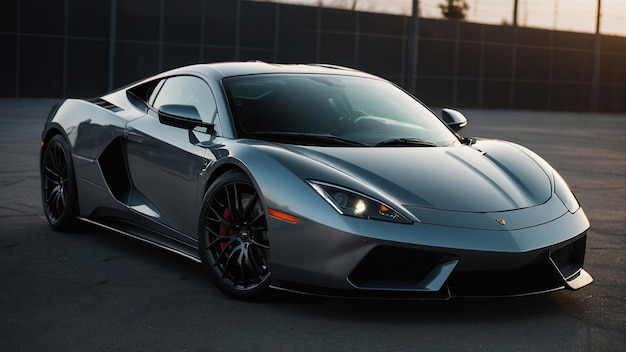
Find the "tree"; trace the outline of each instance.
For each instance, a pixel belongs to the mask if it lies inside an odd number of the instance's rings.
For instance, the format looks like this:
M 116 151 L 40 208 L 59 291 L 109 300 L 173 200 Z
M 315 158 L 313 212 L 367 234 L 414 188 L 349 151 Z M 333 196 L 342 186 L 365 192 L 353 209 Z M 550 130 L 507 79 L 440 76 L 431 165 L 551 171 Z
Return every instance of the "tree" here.
M 448 19 L 463 20 L 466 16 L 466 11 L 470 8 L 466 0 L 447 0 L 447 2 L 439 5 L 442 11 L 443 16 Z

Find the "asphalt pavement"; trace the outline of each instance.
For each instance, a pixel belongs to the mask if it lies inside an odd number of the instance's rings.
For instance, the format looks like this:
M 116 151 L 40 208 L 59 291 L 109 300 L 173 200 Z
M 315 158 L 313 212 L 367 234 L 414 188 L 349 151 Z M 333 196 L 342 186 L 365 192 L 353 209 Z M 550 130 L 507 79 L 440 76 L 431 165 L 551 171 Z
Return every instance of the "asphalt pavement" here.
M 532 297 L 496 299 L 453 299 L 449 301 L 403 301 L 328 299 L 280 293 L 263 302 L 246 303 L 227 298 L 213 286 L 199 264 L 146 244 L 106 231 L 84 226 L 71 233 L 56 233 L 49 228 L 42 212 L 38 161 L 40 132 L 49 110 L 56 100 L 0 99 L 0 351 L 445 351 L 626 351 L 626 138 L 623 130 L 626 123 L 626 114 L 606 114 L 485 110 L 462 110 L 469 119 L 464 135 L 506 139 L 525 145 L 541 155 L 559 170 L 579 198 L 590 220 L 585 267 L 595 280 L 593 284 L 578 291 L 563 291 Z

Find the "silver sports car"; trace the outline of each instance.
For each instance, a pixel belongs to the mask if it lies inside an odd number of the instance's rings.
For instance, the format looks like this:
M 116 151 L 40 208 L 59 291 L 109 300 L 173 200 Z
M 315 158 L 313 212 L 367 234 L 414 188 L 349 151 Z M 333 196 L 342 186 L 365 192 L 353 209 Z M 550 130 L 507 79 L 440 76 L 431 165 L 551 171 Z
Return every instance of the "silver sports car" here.
M 42 133 L 41 172 L 43 208 L 53 230 L 71 230 L 79 220 L 154 244 L 202 263 L 218 288 L 234 297 L 246 299 L 262 297 L 270 288 L 332 296 L 448 299 L 453 296 L 514 296 L 581 288 L 593 281 L 583 267 L 589 221 L 562 177 L 538 155 L 519 145 L 503 141 L 462 137 L 458 132 L 467 122 L 460 112 L 444 108 L 440 118 L 411 95 L 386 80 L 351 69 L 327 65 L 279 65 L 251 62 L 192 65 L 160 74 L 94 99 L 68 99 L 52 108 Z

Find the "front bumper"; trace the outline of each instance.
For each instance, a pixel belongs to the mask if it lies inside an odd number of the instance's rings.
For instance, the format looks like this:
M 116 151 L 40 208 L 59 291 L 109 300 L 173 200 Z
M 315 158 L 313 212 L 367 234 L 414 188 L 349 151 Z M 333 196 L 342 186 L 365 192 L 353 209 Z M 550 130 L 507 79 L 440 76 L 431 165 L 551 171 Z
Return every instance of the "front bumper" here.
M 586 243 L 586 234 L 590 223 L 581 209 L 573 214 L 566 212 L 554 220 L 530 227 L 496 231 L 417 223 L 410 226 L 342 217 L 343 223 L 334 227 L 304 220 L 297 230 L 285 223 L 271 225 L 272 258 L 270 262 L 274 287 L 293 291 L 333 296 L 447 299 L 452 296 L 518 296 L 549 292 L 562 289 L 579 289 L 594 281 L 583 268 Z M 508 219 L 515 219 L 515 211 L 507 214 Z
M 346 278 L 351 288 L 342 289 L 283 281 L 273 281 L 273 287 L 284 290 L 317 295 L 365 298 L 446 299 L 453 297 L 502 297 L 523 296 L 550 292 L 565 289 L 575 290 L 590 284 L 593 280 L 583 267 L 586 232 L 571 240 L 548 248 L 525 253 L 490 253 L 474 251 L 428 251 L 390 246 L 378 246 L 372 249 Z

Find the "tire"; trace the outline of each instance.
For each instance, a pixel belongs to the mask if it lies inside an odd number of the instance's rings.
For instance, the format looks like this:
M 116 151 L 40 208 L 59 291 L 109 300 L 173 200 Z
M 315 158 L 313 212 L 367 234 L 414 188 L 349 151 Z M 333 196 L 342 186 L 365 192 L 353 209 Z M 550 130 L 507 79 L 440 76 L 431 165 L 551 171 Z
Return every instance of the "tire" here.
M 201 259 L 211 278 L 218 288 L 231 297 L 247 300 L 263 298 L 269 290 L 270 277 L 271 273 L 268 264 L 270 250 L 265 209 L 257 191 L 247 176 L 239 170 L 233 170 L 221 175 L 211 186 L 205 194 L 199 224 L 199 247 Z
M 78 205 L 75 174 L 70 151 L 69 146 L 62 136 L 55 134 L 46 144 L 43 151 L 40 171 L 41 173 L 41 190 L 44 212 L 50 226 L 57 231 L 69 231 L 73 229 L 76 224 L 76 220 Z

